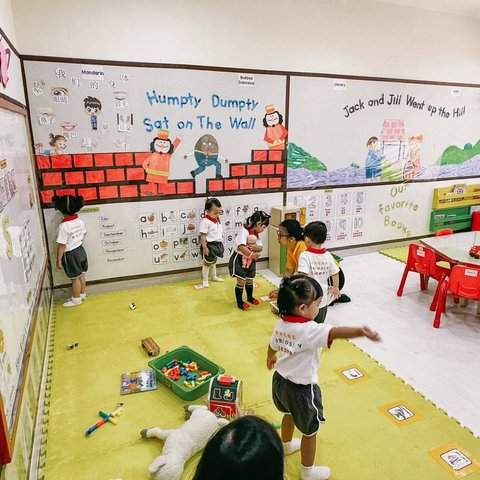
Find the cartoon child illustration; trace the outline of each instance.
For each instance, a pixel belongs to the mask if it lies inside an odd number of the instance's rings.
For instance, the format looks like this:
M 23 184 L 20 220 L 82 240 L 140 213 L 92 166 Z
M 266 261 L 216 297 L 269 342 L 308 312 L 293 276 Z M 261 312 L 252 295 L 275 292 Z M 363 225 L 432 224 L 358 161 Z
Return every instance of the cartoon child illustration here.
M 50 132 L 49 137 L 50 139 L 49 144 L 52 148 L 50 150 L 50 155 L 61 155 L 65 149 L 67 145 L 66 142 L 66 138 L 62 135 L 55 135 L 51 133 Z
M 148 193 L 154 194 L 161 193 L 157 187 L 157 185 L 164 185 L 167 183 L 170 169 L 170 158 L 175 150 L 181 142 L 181 138 L 177 137 L 172 143 L 169 137 L 169 132 L 166 130 L 159 130 L 157 135 L 152 141 L 150 145 L 150 151 L 153 153 L 147 157 L 142 164 L 142 165 L 146 172 L 146 179 L 149 185 Z
M 189 173 L 194 178 L 205 170 L 209 166 L 215 166 L 215 171 L 216 175 L 215 178 L 219 179 L 223 178 L 221 174 L 221 164 L 218 159 L 224 160 L 226 162 L 228 161 L 218 153 L 219 149 L 217 140 L 211 134 L 207 134 L 200 137 L 196 142 L 194 151 L 184 156 L 185 159 L 190 156 L 194 155 L 196 161 L 199 167 Z
M 407 156 L 407 161 L 404 167 L 403 172 L 403 179 L 410 179 L 414 177 L 419 173 L 421 169 L 420 156 L 420 145 L 423 140 L 423 135 L 418 135 L 416 136 L 411 136 L 408 138 L 409 146 L 409 150 Z
M 285 139 L 288 133 L 286 129 L 283 125 L 283 116 L 276 110 L 274 105 L 268 105 L 265 107 L 266 113 L 263 120 L 263 124 L 266 129 L 264 139 L 268 144 L 270 149 L 281 150 L 285 150 Z
M 376 181 L 380 179 L 381 172 L 382 170 L 381 166 L 384 159 L 385 158 L 381 151 L 377 149 L 378 141 L 377 137 L 373 136 L 368 139 L 367 144 L 368 151 L 366 161 L 366 178 Z
M 92 130 L 97 130 L 97 116 L 100 114 L 102 107 L 100 100 L 94 97 L 89 96 L 84 99 L 84 105 L 85 111 L 91 118 L 91 124 Z

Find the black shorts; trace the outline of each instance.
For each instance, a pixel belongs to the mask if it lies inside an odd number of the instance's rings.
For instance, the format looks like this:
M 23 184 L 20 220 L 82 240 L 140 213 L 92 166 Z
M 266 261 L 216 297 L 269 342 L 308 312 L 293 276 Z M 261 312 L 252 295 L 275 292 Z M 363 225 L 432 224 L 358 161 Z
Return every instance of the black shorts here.
M 315 322 L 321 324 L 319 323 L 324 323 L 326 318 L 328 307 L 328 305 L 325 306 L 319 309 L 319 311 L 317 315 L 314 319 Z
M 284 378 L 277 372 L 275 372 L 272 381 L 272 391 L 273 401 L 277 409 L 283 413 L 291 414 L 294 424 L 303 435 L 308 436 L 312 436 L 317 433 L 320 425 L 326 421 L 323 415 L 323 409 L 321 391 L 318 385 L 314 384 L 306 385 L 297 384 Z
M 256 261 L 252 260 L 251 264 L 247 268 L 243 267 L 243 257 L 241 253 L 234 252 L 230 258 L 229 263 L 229 272 L 230 276 L 239 278 L 243 280 L 252 279 L 256 276 Z
M 207 246 L 210 252 L 206 255 L 203 254 L 203 250 L 200 246 L 200 251 L 203 259 L 205 263 L 214 263 L 219 258 L 223 258 L 224 254 L 224 246 L 222 242 L 218 241 L 212 242 L 207 242 Z
M 88 261 L 87 256 L 85 250 L 83 246 L 80 246 L 72 250 L 64 253 L 61 261 L 64 271 L 66 275 L 69 279 L 74 279 L 79 277 L 83 275 L 88 269 Z

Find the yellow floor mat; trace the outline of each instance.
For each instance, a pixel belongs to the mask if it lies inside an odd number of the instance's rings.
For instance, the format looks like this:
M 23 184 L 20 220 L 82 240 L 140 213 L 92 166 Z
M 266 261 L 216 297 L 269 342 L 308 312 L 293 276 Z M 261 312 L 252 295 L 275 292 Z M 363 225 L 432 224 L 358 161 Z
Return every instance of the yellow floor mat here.
M 151 336 L 159 345 L 162 353 L 182 345 L 187 345 L 220 365 L 244 382 L 244 407 L 272 422 L 282 420 L 272 403 L 270 390 L 271 374 L 265 367 L 266 348 L 276 318 L 270 313 L 268 301 L 245 312 L 237 309 L 234 302 L 234 281 L 227 277 L 224 283 L 212 283 L 209 289 L 195 290 L 193 281 L 87 297 L 82 306 L 71 308 L 56 305 L 53 321 L 53 364 L 48 381 L 50 402 L 46 419 L 42 476 L 48 480 L 113 479 L 132 480 L 151 479 L 147 467 L 160 452 L 162 443 L 155 439 L 143 440 L 138 433 L 148 427 L 176 428 L 183 423 L 183 401 L 161 384 L 157 390 L 124 396 L 120 396 L 120 375 L 124 372 L 146 369 L 149 359 L 140 343 L 141 338 Z M 468 478 L 480 480 L 477 460 L 480 456 L 480 440 L 356 347 L 345 341 L 338 341 L 321 356 L 320 378 L 327 421 L 318 434 L 317 463 L 331 466 L 333 480 L 412 479 L 438 480 L 457 478 L 473 471 Z M 98 410 L 111 411 L 119 400 L 125 402 L 124 412 L 116 425 L 106 424 L 86 438 L 84 431 L 99 420 Z M 300 454 L 296 453 L 286 458 L 288 479 L 299 478 Z M 256 296 L 266 295 L 273 287 L 263 278 L 257 276 Z M 198 457 L 187 463 L 183 479 L 191 479 Z M 132 301 L 138 306 L 134 311 L 128 307 Z M 77 342 L 78 346 L 69 350 L 70 342 Z

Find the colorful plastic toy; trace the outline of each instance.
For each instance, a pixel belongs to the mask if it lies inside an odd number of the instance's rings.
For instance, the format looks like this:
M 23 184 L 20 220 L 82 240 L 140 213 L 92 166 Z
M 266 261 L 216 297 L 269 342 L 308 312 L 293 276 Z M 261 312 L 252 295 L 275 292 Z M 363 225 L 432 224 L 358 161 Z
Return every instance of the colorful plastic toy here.
M 218 417 L 231 419 L 243 416 L 242 401 L 243 394 L 242 389 L 242 382 L 231 375 L 222 374 L 211 379 L 208 392 L 207 403 L 210 411 L 214 413 Z

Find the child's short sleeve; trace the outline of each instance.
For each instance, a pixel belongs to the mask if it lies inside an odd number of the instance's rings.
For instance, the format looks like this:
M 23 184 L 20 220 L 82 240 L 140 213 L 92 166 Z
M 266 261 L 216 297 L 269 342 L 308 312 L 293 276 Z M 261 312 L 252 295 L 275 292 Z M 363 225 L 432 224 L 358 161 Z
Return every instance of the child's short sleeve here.
M 308 257 L 308 253 L 306 252 L 302 252 L 299 257 L 298 266 L 298 272 L 301 273 L 308 275 L 310 274 L 310 267 Z
M 64 245 L 68 244 L 67 243 L 69 238 L 69 234 L 65 227 L 65 223 L 61 223 L 58 229 L 56 243 Z
M 200 223 L 199 228 L 199 232 L 202 234 L 207 234 L 209 229 L 208 228 L 208 220 L 204 218 L 203 218 Z
M 330 262 L 329 275 L 331 276 L 339 273 L 340 269 L 336 262 L 335 261 L 332 255 L 330 253 Z
M 247 245 L 247 238 L 249 234 L 248 230 L 246 228 L 242 228 L 238 233 L 236 239 L 236 245 L 237 247 L 241 245 Z

